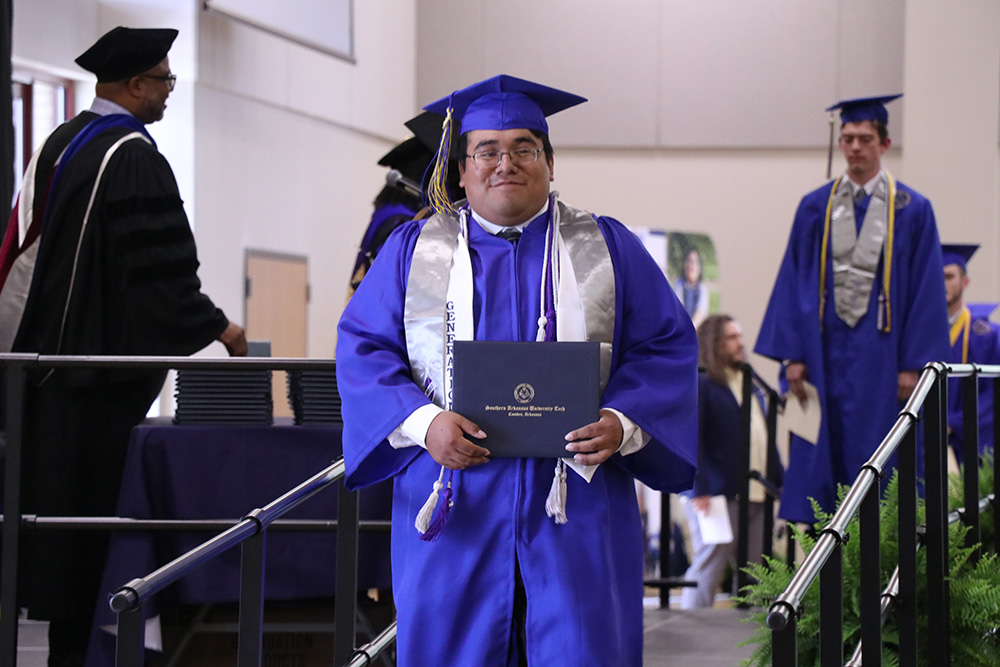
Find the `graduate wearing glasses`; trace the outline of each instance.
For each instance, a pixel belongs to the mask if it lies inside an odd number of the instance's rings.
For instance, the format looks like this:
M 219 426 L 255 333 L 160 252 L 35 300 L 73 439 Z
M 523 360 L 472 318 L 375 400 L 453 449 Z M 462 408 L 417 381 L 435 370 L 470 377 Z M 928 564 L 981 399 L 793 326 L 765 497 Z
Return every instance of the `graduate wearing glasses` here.
M 834 511 L 837 484 L 851 484 L 892 426 L 903 403 L 911 395 L 924 364 L 949 358 L 947 319 L 944 306 L 941 253 L 932 205 L 924 196 L 898 181 L 881 166 L 881 157 L 889 148 L 887 104 L 901 95 L 841 101 L 827 110 L 840 111 L 841 131 L 838 144 L 847 162 L 845 171 L 833 181 L 804 196 L 796 213 L 788 244 L 755 346 L 754 352 L 782 362 L 791 400 L 806 400 L 805 381 L 816 387 L 823 414 L 817 444 L 793 434 L 779 515 L 791 521 L 811 523 L 816 519 L 808 499 L 815 498 L 826 512 Z
M 659 268 L 636 237 L 619 222 L 567 206 L 550 187 L 555 162 L 545 117 L 586 101 L 581 97 L 502 74 L 459 91 L 424 108 L 447 117 L 431 198 L 437 212 L 427 220 L 404 224 L 392 234 L 342 316 L 338 329 L 338 383 L 343 402 L 345 458 L 349 488 L 394 478 L 392 581 L 398 617 L 399 665 L 642 665 L 642 535 L 634 479 L 666 492 L 690 488 L 696 460 L 696 338 L 691 322 Z M 600 417 L 565 434 L 565 458 L 493 458 L 489 448 L 500 445 L 464 416 L 449 409 L 448 373 L 451 336 L 460 341 L 597 341 L 606 349 Z M 467 200 L 451 202 L 444 193 L 442 166 L 454 150 Z

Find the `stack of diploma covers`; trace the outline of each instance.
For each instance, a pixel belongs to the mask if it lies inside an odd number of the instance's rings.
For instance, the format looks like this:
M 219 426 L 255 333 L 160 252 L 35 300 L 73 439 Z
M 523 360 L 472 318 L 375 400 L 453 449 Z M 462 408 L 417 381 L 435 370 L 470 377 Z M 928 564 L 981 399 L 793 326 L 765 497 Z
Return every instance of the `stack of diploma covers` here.
M 271 372 L 267 370 L 242 371 L 181 369 L 177 373 L 175 389 L 176 409 L 174 420 L 175 424 L 257 424 L 270 425 L 273 421 L 273 409 L 271 383 Z
M 175 387 L 176 410 L 173 423 L 184 425 L 236 424 L 269 425 L 273 423 L 272 379 L 270 370 L 204 370 L 182 369 L 177 372 Z M 250 341 L 248 345 L 248 356 L 261 357 L 270 357 L 270 343 L 266 341 Z
M 565 434 L 595 421 L 599 418 L 600 384 L 600 344 L 587 342 L 522 342 L 456 341 L 454 345 L 454 379 L 453 410 L 479 425 L 488 437 L 480 443 L 495 457 L 530 457 L 567 458 Z
M 327 424 L 342 425 L 341 403 L 337 387 L 335 370 L 303 370 L 287 372 L 287 389 L 289 402 L 293 412 L 295 425 Z

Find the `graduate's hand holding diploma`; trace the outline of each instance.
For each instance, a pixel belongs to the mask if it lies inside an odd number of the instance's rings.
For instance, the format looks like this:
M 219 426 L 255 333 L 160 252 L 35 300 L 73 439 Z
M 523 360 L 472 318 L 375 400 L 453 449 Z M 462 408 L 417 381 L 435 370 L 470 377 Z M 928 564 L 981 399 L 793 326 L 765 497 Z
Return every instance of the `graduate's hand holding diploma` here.
M 468 435 L 478 438 L 485 438 L 486 434 L 474 423 L 457 413 L 446 410 L 435 417 L 428 428 L 425 441 L 428 452 L 437 463 L 451 470 L 460 470 L 488 462 L 490 453 L 486 448 L 478 446 L 464 436 Z
M 610 458 L 621 447 L 623 436 L 623 430 L 621 422 L 617 415 L 611 411 L 602 409 L 599 420 L 583 427 L 572 431 L 566 435 L 567 444 L 566 449 L 577 463 L 588 465 L 598 465 Z

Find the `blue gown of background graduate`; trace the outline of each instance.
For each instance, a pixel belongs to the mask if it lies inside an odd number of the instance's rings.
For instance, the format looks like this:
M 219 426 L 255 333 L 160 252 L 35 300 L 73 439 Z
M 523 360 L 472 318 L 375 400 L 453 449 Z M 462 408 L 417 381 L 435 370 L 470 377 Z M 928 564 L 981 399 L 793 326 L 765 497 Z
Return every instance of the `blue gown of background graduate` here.
M 822 407 L 822 421 L 816 446 L 792 434 L 779 515 L 791 521 L 811 523 L 816 520 L 808 499 L 815 498 L 826 511 L 834 511 L 837 483 L 851 484 L 892 426 L 902 406 L 897 397 L 899 371 L 922 369 L 926 363 L 950 358 L 942 260 L 934 214 L 929 200 L 898 181 L 890 291 L 891 331 L 884 333 L 877 328 L 878 300 L 882 287 L 884 265 L 880 262 L 872 288 L 867 312 L 851 329 L 836 314 L 833 291 L 832 259 L 825 266 L 827 291 L 822 328 L 819 317 L 819 261 L 826 209 L 833 182 L 806 195 L 798 207 L 788 245 L 755 346 L 755 352 L 773 359 L 805 362 L 809 381 L 817 387 Z M 855 205 L 856 225 L 862 223 L 869 199 Z
M 989 317 L 998 304 L 969 304 L 971 319 L 969 333 L 967 358 L 963 358 L 964 337 L 959 335 L 952 346 L 952 355 L 949 360 L 953 363 L 971 363 L 987 365 L 1000 364 L 1000 326 L 989 321 Z M 963 462 L 962 446 L 964 435 L 964 427 L 962 413 L 961 378 L 950 378 L 948 382 L 948 421 L 950 429 L 949 442 L 959 463 Z M 981 379 L 979 383 L 978 406 L 979 440 L 979 452 L 993 448 L 993 379 Z
M 601 405 L 615 407 L 634 420 L 653 440 L 639 452 L 623 457 L 617 454 L 598 468 L 590 484 L 569 470 L 565 525 L 556 525 L 543 511 L 553 477 L 554 459 L 498 459 L 454 474 L 454 507 L 438 541 L 421 542 L 413 522 L 441 468 L 422 447 L 393 449 L 384 438 L 416 408 L 429 402 L 410 377 L 402 320 L 403 300 L 413 249 L 422 221 L 407 222 L 390 237 L 340 320 L 337 351 L 338 379 L 345 417 L 344 444 L 348 487 L 356 488 L 394 477 L 392 580 L 399 615 L 399 665 L 505 665 L 511 629 L 517 557 L 527 596 L 526 637 L 530 665 L 642 665 L 642 534 L 633 478 L 668 492 L 690 488 L 696 457 L 696 337 L 689 319 L 665 279 L 638 239 L 615 220 L 598 218 L 614 264 L 616 307 L 612 369 Z M 535 340 L 546 213 L 527 226 L 516 247 L 470 222 L 470 250 L 474 279 L 473 308 L 476 340 Z

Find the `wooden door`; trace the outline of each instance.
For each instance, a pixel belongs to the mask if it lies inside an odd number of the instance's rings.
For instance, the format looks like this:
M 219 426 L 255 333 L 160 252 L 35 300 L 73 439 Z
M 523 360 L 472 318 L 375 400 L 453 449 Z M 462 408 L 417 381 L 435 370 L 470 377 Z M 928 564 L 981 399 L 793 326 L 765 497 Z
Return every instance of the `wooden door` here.
M 305 357 L 307 349 L 307 308 L 309 297 L 307 258 L 257 250 L 247 250 L 246 259 L 245 327 L 248 340 L 259 341 L 270 341 L 272 357 Z M 287 417 L 293 414 L 288 400 L 286 373 L 276 370 L 273 374 L 272 385 L 275 417 Z

